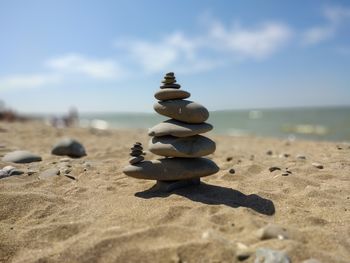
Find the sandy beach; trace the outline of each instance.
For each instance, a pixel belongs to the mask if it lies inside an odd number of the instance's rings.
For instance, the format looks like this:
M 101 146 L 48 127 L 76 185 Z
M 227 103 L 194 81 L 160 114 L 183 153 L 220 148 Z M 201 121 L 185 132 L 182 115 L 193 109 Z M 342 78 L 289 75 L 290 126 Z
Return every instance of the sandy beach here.
M 142 142 L 146 151 L 149 138 L 146 130 L 118 130 L 97 134 L 81 128 L 56 129 L 37 122 L 20 123 L 0 123 L 0 157 L 13 150 L 28 150 L 41 156 L 43 161 L 26 164 L 13 164 L 0 161 L 0 168 L 10 164 L 23 171 L 23 175 L 8 177 L 0 180 L 0 262 L 239 262 L 242 250 L 248 255 L 244 262 L 254 262 L 257 248 L 267 248 L 282 251 L 295 263 L 313 258 L 321 262 L 349 262 L 350 256 L 350 144 L 304 141 L 288 141 L 276 139 L 252 137 L 236 137 L 209 135 L 217 144 L 216 152 L 209 156 L 221 168 L 217 174 L 203 178 L 201 186 L 181 189 L 168 194 L 151 191 L 154 182 L 126 177 L 121 171 L 128 161 L 129 148 L 136 141 Z M 51 155 L 52 145 L 63 137 L 75 138 L 83 144 L 87 152 L 87 157 L 75 159 Z M 258 230 L 272 224 L 282 227 L 287 234 L 277 237 L 261 238 Z M 60 170 L 60 175 L 42 178 L 41 173 L 53 168 Z M 145 159 L 153 159 L 158 157 L 148 152 Z M 320 163 L 324 169 L 316 168 L 311 163 Z M 270 167 L 277 167 L 281 169 L 270 172 Z

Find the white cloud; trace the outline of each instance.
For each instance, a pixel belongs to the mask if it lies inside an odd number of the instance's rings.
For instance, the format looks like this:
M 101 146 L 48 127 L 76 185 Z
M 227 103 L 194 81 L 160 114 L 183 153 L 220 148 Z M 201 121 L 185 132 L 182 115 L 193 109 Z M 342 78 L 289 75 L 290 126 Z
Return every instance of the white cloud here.
M 345 19 L 349 19 L 350 17 L 350 9 L 348 8 L 343 7 L 339 6 L 329 6 L 324 9 L 324 15 L 331 23 L 336 24 L 343 22 Z
M 217 22 L 212 25 L 210 32 L 210 37 L 219 48 L 230 51 L 239 56 L 251 58 L 265 58 L 273 54 L 286 44 L 292 35 L 292 30 L 287 26 L 280 23 L 265 23 L 253 29 L 244 28 L 240 26 L 236 26 L 232 29 L 225 29 L 222 24 Z
M 16 88 L 34 88 L 46 85 L 51 85 L 56 84 L 60 82 L 61 78 L 59 75 L 53 74 L 27 74 L 25 75 L 11 75 L 6 77 L 0 78 L 0 90 L 12 89 Z
M 113 60 L 109 59 L 94 59 L 88 58 L 79 54 L 69 54 L 50 59 L 46 62 L 46 65 L 53 70 L 59 72 L 63 74 L 82 74 L 89 77 L 100 79 L 114 79 L 118 78 L 123 74 L 121 68 L 117 62 Z
M 292 35 L 292 30 L 288 27 L 279 23 L 268 23 L 260 25 L 253 29 L 239 27 L 231 28 L 226 28 L 220 23 L 216 22 L 212 22 L 204 34 L 188 37 L 182 32 L 176 32 L 166 35 L 158 41 L 132 40 L 116 41 L 116 47 L 123 50 L 126 55 L 131 58 L 134 63 L 143 70 L 148 73 L 162 72 L 165 70 L 175 70 L 184 74 L 205 71 L 221 66 L 234 58 L 245 58 L 262 59 L 268 57 L 277 51 L 286 44 Z
M 334 37 L 339 29 L 346 21 L 346 20 L 350 18 L 350 9 L 342 7 L 333 6 L 329 6 L 324 9 L 323 14 L 327 22 L 325 25 L 312 27 L 304 31 L 302 35 L 302 45 L 311 45 L 318 44 L 322 42 L 330 39 Z
M 321 42 L 329 39 L 333 37 L 336 31 L 335 27 L 331 25 L 326 25 L 328 26 L 324 26 L 314 27 L 309 29 L 303 33 L 302 42 L 305 45 L 310 45 L 317 44 Z

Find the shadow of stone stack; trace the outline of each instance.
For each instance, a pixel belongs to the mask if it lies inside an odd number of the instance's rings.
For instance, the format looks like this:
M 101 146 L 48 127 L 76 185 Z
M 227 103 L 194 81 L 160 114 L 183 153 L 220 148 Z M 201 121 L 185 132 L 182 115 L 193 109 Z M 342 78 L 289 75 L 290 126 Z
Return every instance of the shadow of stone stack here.
M 176 83 L 175 74 L 171 72 L 166 74 L 159 91 L 155 92 L 155 98 L 160 100 L 154 104 L 155 111 L 161 115 L 171 118 L 153 127 L 149 130 L 149 135 L 152 137 L 149 143 L 149 151 L 165 158 L 149 161 L 142 161 L 129 166 L 124 169 L 124 173 L 129 176 L 140 179 L 144 179 L 157 180 L 156 188 L 165 191 L 171 191 L 175 189 L 191 185 L 196 185 L 200 183 L 200 177 L 208 176 L 217 173 L 219 169 L 217 165 L 212 161 L 202 157 L 213 153 L 216 148 L 215 142 L 201 134 L 208 132 L 213 129 L 213 126 L 205 122 L 209 116 L 208 110 L 203 106 L 199 104 L 185 99 L 190 98 L 190 93 L 180 89 L 180 85 Z

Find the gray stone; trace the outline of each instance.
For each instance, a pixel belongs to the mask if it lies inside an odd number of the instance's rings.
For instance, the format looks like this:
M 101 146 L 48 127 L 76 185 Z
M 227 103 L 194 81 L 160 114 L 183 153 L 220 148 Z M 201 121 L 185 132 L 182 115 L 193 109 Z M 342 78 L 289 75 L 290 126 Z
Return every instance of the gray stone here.
M 12 166 L 5 166 L 2 170 L 8 173 L 9 176 L 18 175 L 20 175 L 24 173 L 23 171 L 19 170 L 16 168 Z
M 257 236 L 258 234 L 259 239 L 263 240 L 272 239 L 288 239 L 289 237 L 288 233 L 286 229 L 280 226 L 274 224 L 270 224 L 262 228 L 257 231 Z
M 16 168 L 12 166 L 5 166 L 4 168 L 0 169 L 0 179 L 12 176 L 20 175 L 24 173 L 23 171 L 19 170 Z
M 180 89 L 181 85 L 174 83 L 172 84 L 165 84 L 160 86 L 160 89 L 168 89 L 166 88 Z
M 200 183 L 200 178 L 193 178 L 195 179 L 191 179 L 172 181 L 157 181 L 156 185 L 153 187 L 153 191 L 154 190 L 162 192 L 171 192 L 177 189 L 193 186 L 199 185 Z
M 295 157 L 300 160 L 305 160 L 306 158 L 306 156 L 302 155 L 300 155 L 300 154 Z
M 168 120 L 156 125 L 150 129 L 149 130 L 148 135 L 151 136 L 155 136 L 159 137 L 160 136 L 171 135 L 177 137 L 186 137 L 204 133 L 211 131 L 214 127 L 212 125 L 207 123 L 195 124 L 190 124 L 177 121 L 173 119 Z
M 283 252 L 266 248 L 258 248 L 256 252 L 256 257 L 254 263 L 291 263 L 291 261 L 287 255 Z
M 142 156 L 136 156 L 138 157 L 133 157 L 129 159 L 129 163 L 132 165 L 143 161 L 144 159 L 144 157 Z
M 73 139 L 67 138 L 60 140 L 56 145 L 54 145 L 51 152 L 53 155 L 66 156 L 77 158 L 81 157 L 86 156 L 86 152 L 82 144 L 77 141 Z
M 155 96 L 155 98 L 162 101 L 169 100 L 181 99 L 185 99 L 190 97 L 190 93 L 186 91 L 178 89 L 170 88 L 165 88 L 167 89 L 162 89 L 156 92 L 154 96 Z
M 200 157 L 208 155 L 214 152 L 216 148 L 215 142 L 208 138 L 200 135 L 194 135 L 196 136 L 184 137 L 182 138 L 171 136 L 154 137 L 150 140 L 149 145 L 149 151 L 157 155 L 169 157 L 182 157 L 189 158 Z
M 2 159 L 2 161 L 6 162 L 21 163 L 28 163 L 40 161 L 43 159 L 41 157 L 28 151 L 18 150 L 6 154 Z
M 207 109 L 203 106 L 197 103 L 191 101 L 185 100 L 171 100 L 169 101 L 160 101 L 154 104 L 154 110 L 158 113 L 165 116 L 172 118 L 176 120 L 181 121 L 188 123 L 202 123 L 206 121 L 209 117 L 209 113 Z
M 135 165 L 130 165 L 124 168 L 123 172 L 128 176 L 140 179 L 156 180 L 165 181 L 171 181 L 196 178 L 212 175 L 219 171 L 219 167 L 212 161 L 208 159 L 202 158 L 165 158 L 163 159 L 142 162 Z
M 52 168 L 48 169 L 42 172 L 39 176 L 40 179 L 44 179 L 59 175 L 60 175 L 60 170 L 56 168 Z
M 323 169 L 324 167 L 322 164 L 314 162 L 315 163 L 310 164 L 313 166 L 319 169 Z
M 269 170 L 271 172 L 273 172 L 277 170 L 281 170 L 281 168 L 274 166 L 272 167 L 270 167 Z

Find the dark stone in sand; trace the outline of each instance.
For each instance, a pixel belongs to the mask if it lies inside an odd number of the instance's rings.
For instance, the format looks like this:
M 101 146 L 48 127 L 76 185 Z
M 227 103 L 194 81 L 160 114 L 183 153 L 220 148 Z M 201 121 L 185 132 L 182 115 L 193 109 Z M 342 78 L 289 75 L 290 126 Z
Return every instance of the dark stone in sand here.
M 139 179 L 157 180 L 164 181 L 171 181 L 196 178 L 212 175 L 219 171 L 219 167 L 212 161 L 208 159 L 202 158 L 165 158 L 160 160 L 144 161 L 134 165 L 130 165 L 124 168 L 123 172 L 127 175 Z
M 66 139 L 63 139 L 55 145 L 54 145 L 52 150 L 51 153 L 55 155 L 63 156 L 67 156 L 75 158 L 79 158 L 87 155 L 85 149 L 81 143 L 73 139 L 68 138 L 64 138 Z
M 41 161 L 42 159 L 41 157 L 28 151 L 17 150 L 19 151 L 14 151 L 6 154 L 2 159 L 2 161 L 6 162 L 21 163 L 28 163 Z
M 188 123 L 194 123 L 196 124 L 205 122 L 209 118 L 209 113 L 207 109 L 203 106 L 197 103 L 191 101 L 183 100 L 171 100 L 169 101 L 161 101 L 154 104 L 154 110 L 161 115 L 169 117 L 179 121 L 182 121 Z
M 149 129 L 148 135 L 151 136 L 155 136 L 157 137 L 162 136 L 169 135 L 177 137 L 186 137 L 204 133 L 211 131 L 214 127 L 212 125 L 207 123 L 195 124 L 190 124 L 178 121 L 173 119 L 169 119 L 169 120 L 162 122 Z
M 215 142 L 208 138 L 200 135 L 194 135 L 196 136 L 184 137 L 182 138 L 171 136 L 154 137 L 150 140 L 149 145 L 149 151 L 157 155 L 169 157 L 180 157 L 189 158 L 200 157 L 208 155 L 214 152 L 216 148 Z
M 277 167 L 270 167 L 269 170 L 271 172 L 273 172 L 277 170 L 281 170 L 281 168 Z

